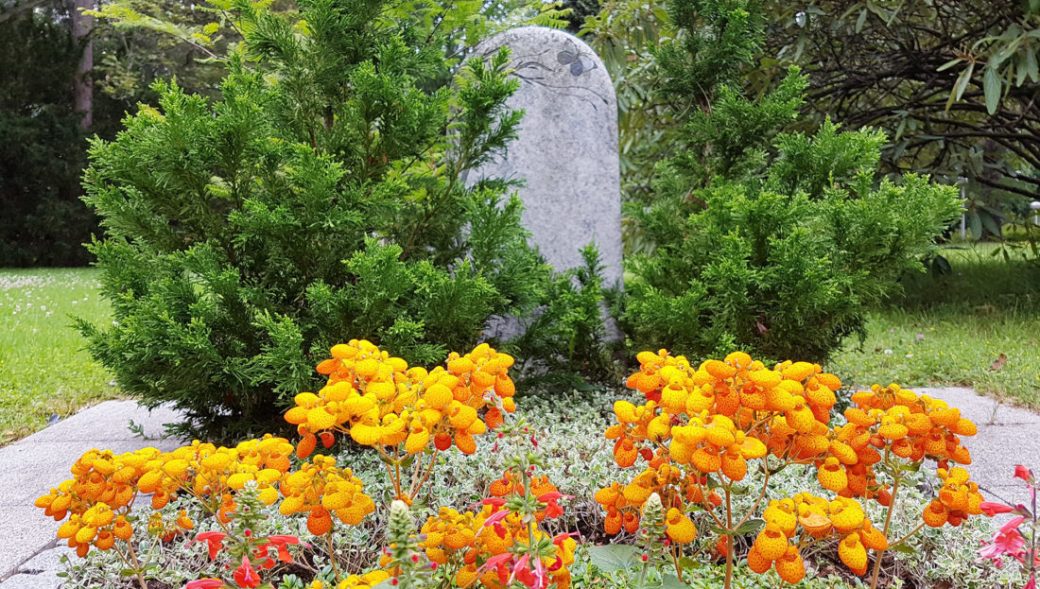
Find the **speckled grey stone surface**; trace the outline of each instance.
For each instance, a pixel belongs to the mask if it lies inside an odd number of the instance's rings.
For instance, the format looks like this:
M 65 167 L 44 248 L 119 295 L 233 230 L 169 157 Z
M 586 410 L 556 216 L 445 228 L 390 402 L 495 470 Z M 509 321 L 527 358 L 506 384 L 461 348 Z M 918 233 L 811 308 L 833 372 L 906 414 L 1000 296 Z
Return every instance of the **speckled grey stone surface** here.
M 50 553 L 51 560 L 46 557 L 54 543 L 56 523 L 33 506 L 33 500 L 69 477 L 69 468 L 80 455 L 91 448 L 104 448 L 123 453 L 150 445 L 167 451 L 179 445 L 176 440 L 162 438 L 163 424 L 178 420 L 178 415 L 170 409 L 160 408 L 150 412 L 133 401 L 109 401 L 92 407 L 20 441 L 0 449 L 0 472 L 5 473 L 5 488 L 0 493 L 0 535 L 5 541 L 0 553 L 0 589 L 47 587 L 58 579 L 54 575 L 59 552 Z M 145 438 L 136 436 L 128 427 L 131 420 L 141 426 Z
M 616 97 L 609 75 L 599 57 L 581 40 L 561 31 L 538 27 L 522 27 L 496 35 L 479 46 L 474 56 L 487 57 L 506 45 L 511 51 L 511 66 L 522 85 L 508 102 L 509 107 L 525 111 L 517 140 L 510 144 L 506 154 L 469 175 L 468 182 L 487 177 L 521 180 L 525 183 L 518 191 L 525 208 L 523 221 L 540 251 L 556 269 L 561 270 L 581 265 L 580 249 L 593 241 L 598 246 L 604 268 L 605 286 L 618 285 L 622 276 L 621 204 Z

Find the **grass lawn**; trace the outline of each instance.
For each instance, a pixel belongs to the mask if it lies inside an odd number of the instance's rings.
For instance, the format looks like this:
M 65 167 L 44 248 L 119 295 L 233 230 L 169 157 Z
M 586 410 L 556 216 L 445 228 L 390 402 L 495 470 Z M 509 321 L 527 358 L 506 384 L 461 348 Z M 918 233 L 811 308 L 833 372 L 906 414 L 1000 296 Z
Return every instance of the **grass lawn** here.
M 45 426 L 50 418 L 68 415 L 89 404 L 116 396 L 118 392 L 111 383 L 112 375 L 92 360 L 84 348 L 84 341 L 72 326 L 74 316 L 98 323 L 110 320 L 109 307 L 100 297 L 96 271 L 89 269 L 35 269 L 31 270 L 0 270 L 0 362 L 0 445 L 29 434 Z
M 828 366 L 850 384 L 863 385 L 896 382 L 906 385 L 961 385 L 1020 404 L 1040 409 L 1040 265 L 1012 255 L 1006 262 L 994 244 L 982 244 L 978 246 L 949 246 L 944 252 L 952 267 L 952 273 L 938 277 L 927 275 L 913 276 L 905 282 L 905 294 L 894 299 L 889 306 L 872 312 L 867 326 L 868 336 L 862 346 L 853 338 Z

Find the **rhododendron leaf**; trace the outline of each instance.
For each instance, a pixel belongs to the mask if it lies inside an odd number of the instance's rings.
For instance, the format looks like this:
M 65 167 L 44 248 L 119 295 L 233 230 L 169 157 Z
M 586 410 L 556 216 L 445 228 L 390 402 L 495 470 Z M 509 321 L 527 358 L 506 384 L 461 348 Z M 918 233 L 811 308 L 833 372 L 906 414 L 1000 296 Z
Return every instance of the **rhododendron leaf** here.
M 600 545 L 589 547 L 588 552 L 592 564 L 604 573 L 608 573 L 631 568 L 640 563 L 639 550 L 635 547 L 630 545 L 613 544 L 609 545 Z

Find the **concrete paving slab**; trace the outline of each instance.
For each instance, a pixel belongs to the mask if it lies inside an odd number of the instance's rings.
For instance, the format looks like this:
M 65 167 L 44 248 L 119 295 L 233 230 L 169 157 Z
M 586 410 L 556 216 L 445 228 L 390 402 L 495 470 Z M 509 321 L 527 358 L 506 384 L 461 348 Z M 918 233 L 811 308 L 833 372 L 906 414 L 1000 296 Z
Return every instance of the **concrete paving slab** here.
M 0 582 L 0 589 L 59 589 L 62 580 L 57 574 L 62 568 L 61 559 L 63 555 L 72 555 L 73 551 L 63 546 L 45 550 L 18 567 L 16 573 L 9 577 L 6 581 Z
M 161 438 L 164 434 L 163 424 L 176 421 L 178 417 L 175 411 L 166 407 L 159 407 L 149 412 L 134 401 L 108 401 L 86 409 L 37 433 L 23 441 L 31 440 L 60 441 L 92 441 L 115 440 L 121 441 L 134 439 L 134 434 L 128 430 L 131 421 L 141 426 L 144 438 Z
M 38 574 L 43 571 L 52 571 L 57 570 L 61 565 L 61 559 L 66 556 L 73 557 L 76 552 L 61 543 L 53 548 L 47 549 L 22 564 L 18 569 L 18 573 L 29 574 Z
M 1003 404 L 997 400 L 979 395 L 970 389 L 960 388 L 913 388 L 915 392 L 942 399 L 961 410 L 963 416 L 975 422 L 978 427 L 977 435 L 965 439 L 965 444 L 972 454 L 973 463 L 969 468 L 973 478 L 987 491 L 988 499 L 1002 498 L 1009 501 L 1026 504 L 1029 500 L 1029 493 L 1021 481 L 1013 478 L 1014 469 L 1017 464 L 1024 464 L 1040 475 L 1040 415 L 1027 410 Z
M 0 537 L 12 539 L 0 553 L 0 580 L 16 573 L 21 564 L 51 545 L 55 541 L 56 523 L 52 519 L 45 517 L 39 509 L 29 504 L 19 507 L 13 505 L 0 510 Z
M 176 440 L 162 439 L 163 424 L 177 420 L 177 413 L 165 408 L 150 412 L 132 401 L 109 401 L 87 409 L 59 423 L 0 450 L 0 472 L 4 472 L 6 484 L 0 495 L 0 538 L 5 538 L 5 547 L 0 553 L 0 589 L 16 587 L 47 587 L 44 573 L 29 575 L 20 570 L 45 570 L 41 568 L 25 569 L 27 562 L 52 546 L 57 524 L 32 505 L 34 499 L 69 477 L 69 466 L 84 452 L 92 448 L 107 449 L 122 452 L 149 446 L 170 450 L 180 444 Z M 141 426 L 145 437 L 139 437 L 128 429 L 130 419 Z M 49 575 L 59 565 L 55 559 L 53 569 L 47 569 Z M 41 559 L 34 566 L 47 563 Z
M 57 576 L 56 571 L 49 571 L 36 574 L 17 574 L 0 583 L 0 589 L 60 589 L 63 580 Z

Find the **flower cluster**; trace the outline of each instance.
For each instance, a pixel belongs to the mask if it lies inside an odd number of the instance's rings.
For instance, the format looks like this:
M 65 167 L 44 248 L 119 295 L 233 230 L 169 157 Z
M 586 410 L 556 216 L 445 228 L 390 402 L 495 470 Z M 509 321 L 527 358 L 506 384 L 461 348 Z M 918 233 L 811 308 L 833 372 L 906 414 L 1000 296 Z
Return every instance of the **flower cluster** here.
M 595 498 L 607 510 L 606 531 L 611 534 L 638 529 L 641 505 L 653 493 L 658 493 L 669 514 L 685 513 L 688 504 L 712 510 L 722 502 L 710 479 L 727 484 L 742 481 L 748 473 L 748 462 L 772 455 L 783 461 L 809 461 L 829 451 L 828 422 L 840 381 L 813 364 L 788 362 L 769 368 L 740 351 L 729 355 L 723 360 L 708 360 L 695 367 L 684 356 L 672 356 L 665 350 L 637 354 L 641 369 L 627 379 L 628 386 L 644 394 L 645 402 L 638 405 L 620 399 L 613 408 L 618 423 L 607 429 L 606 437 L 613 441 L 616 464 L 626 469 L 643 459 L 648 466 L 626 485 L 616 485 L 600 491 Z
M 231 448 L 196 441 L 191 444 L 156 456 L 145 465 L 145 472 L 137 482 L 140 492 L 152 494 L 152 509 L 160 509 L 181 492 L 187 492 L 198 499 L 208 511 L 215 514 L 225 524 L 237 508 L 234 496 L 249 483 L 255 485 L 259 500 L 266 505 L 273 505 L 279 498 L 277 486 L 290 467 L 290 455 L 294 447 L 285 439 L 267 434 L 263 438 L 247 440 Z
M 308 513 L 307 528 L 313 535 L 320 536 L 330 533 L 333 526 L 333 515 L 346 525 L 357 525 L 369 514 L 375 510 L 374 502 L 364 491 L 361 481 L 348 469 L 337 468 L 334 458 L 318 454 L 283 479 L 282 488 L 285 498 L 279 506 L 280 512 L 285 515 Z
M 835 431 L 835 447 L 841 450 L 820 466 L 819 477 L 823 486 L 844 496 L 878 498 L 884 505 L 890 498 L 887 489 L 877 483 L 876 466 L 886 460 L 900 459 L 907 463 L 918 463 L 927 458 L 936 460 L 940 466 L 946 466 L 950 461 L 961 464 L 971 464 L 970 453 L 960 440 L 961 436 L 973 436 L 977 429 L 971 421 L 961 417 L 958 409 L 949 407 L 944 401 L 915 393 L 893 384 L 883 388 L 876 385 L 868 391 L 861 391 L 852 395 L 852 405 L 844 413 L 848 423 Z
M 453 567 L 455 583 L 460 587 L 470 587 L 478 582 L 488 589 L 508 588 L 515 581 L 533 589 L 544 589 L 550 586 L 567 589 L 571 580 L 569 567 L 574 561 L 575 540 L 568 534 L 550 536 L 537 525 L 544 518 L 554 518 L 564 513 L 557 501 L 563 497 L 546 477 L 526 476 L 524 471 L 510 470 L 493 485 L 492 497 L 484 500 L 479 511 L 459 512 L 445 507 L 425 522 L 421 530 L 421 545 L 428 559 L 437 566 Z
M 137 494 L 137 482 L 147 471 L 147 466 L 160 452 L 152 447 L 117 455 L 109 451 L 90 450 L 82 455 L 70 468 L 73 478 L 65 481 L 45 495 L 36 499 L 35 504 L 56 521 L 68 520 L 59 527 L 57 535 L 81 556 L 85 556 L 92 546 L 101 550 L 112 549 L 116 539 L 127 540 L 133 535 L 132 525 L 126 517 Z
M 937 473 L 943 484 L 937 495 L 924 510 L 923 517 L 925 523 L 932 527 L 940 527 L 948 523 L 954 526 L 959 526 L 969 515 L 979 515 L 983 513 L 982 507 L 983 499 L 977 483 L 969 480 L 969 473 L 961 467 L 953 467 L 948 470 L 940 468 Z
M 332 358 L 322 361 L 316 369 L 328 378 L 327 385 L 316 393 L 303 392 L 295 397 L 295 406 L 286 413 L 286 420 L 297 427 L 302 439 L 298 450 L 302 457 L 314 449 L 318 435 L 336 432 L 348 433 L 356 443 L 367 446 L 402 446 L 407 454 L 419 454 L 432 442 L 438 450 L 447 450 L 453 444 L 466 454 L 476 452 L 475 436 L 502 424 L 503 412 L 515 411 L 513 397 L 516 387 L 507 373 L 514 361 L 511 356 L 497 352 L 484 343 L 463 356 L 452 353 L 444 366 L 429 371 L 420 367 L 409 368 L 403 359 L 391 356 L 366 340 L 353 340 L 347 344 L 336 345 L 331 349 Z
M 810 545 L 820 540 L 835 537 L 839 537 L 838 552 L 840 560 L 856 574 L 866 574 L 868 561 L 867 550 L 885 550 L 889 546 L 885 534 L 874 527 L 866 517 L 863 507 L 856 500 L 840 497 L 832 501 L 807 493 L 800 493 L 788 498 L 771 501 L 763 513 L 765 525 L 756 538 L 748 554 L 748 565 L 754 572 L 763 573 L 772 566 L 786 583 L 796 583 L 806 576 L 802 552 Z
M 845 413 L 846 425 L 831 427 L 831 419 L 841 381 L 815 364 L 786 361 L 770 368 L 741 352 L 695 364 L 662 350 L 637 354 L 641 368 L 627 379 L 627 385 L 643 394 L 640 404 L 618 399 L 614 406 L 615 424 L 606 429 L 616 463 L 624 469 L 643 463 L 632 479 L 598 490 L 595 499 L 605 510 L 605 531 L 610 534 L 639 532 L 647 500 L 656 496 L 661 501 L 669 557 L 681 579 L 680 555 L 698 532 L 690 516 L 700 512 L 721 535 L 715 549 L 727 559 L 726 587 L 730 587 L 734 557 L 731 540 L 756 513 L 768 494 L 770 474 L 794 464 L 815 468 L 819 486 L 838 495 L 832 500 L 805 493 L 769 503 L 764 515 L 765 525 L 747 555 L 749 567 L 758 573 L 774 568 L 784 581 L 795 582 L 805 576 L 804 547 L 823 538 L 838 538 L 838 558 L 857 575 L 867 574 L 870 550 L 875 552 L 872 586 L 877 586 L 880 554 L 892 547 L 887 539 L 889 516 L 882 531 L 870 525 L 857 498 L 874 499 L 891 511 L 904 476 L 927 459 L 936 461 L 943 487 L 922 518 L 930 525 L 959 524 L 965 517 L 980 513 L 981 496 L 964 469 L 949 464 L 969 464 L 971 458 L 960 437 L 975 435 L 975 426 L 943 401 L 892 386 L 857 392 Z M 762 488 L 747 514 L 733 513 L 733 493 L 744 493 L 753 462 Z

